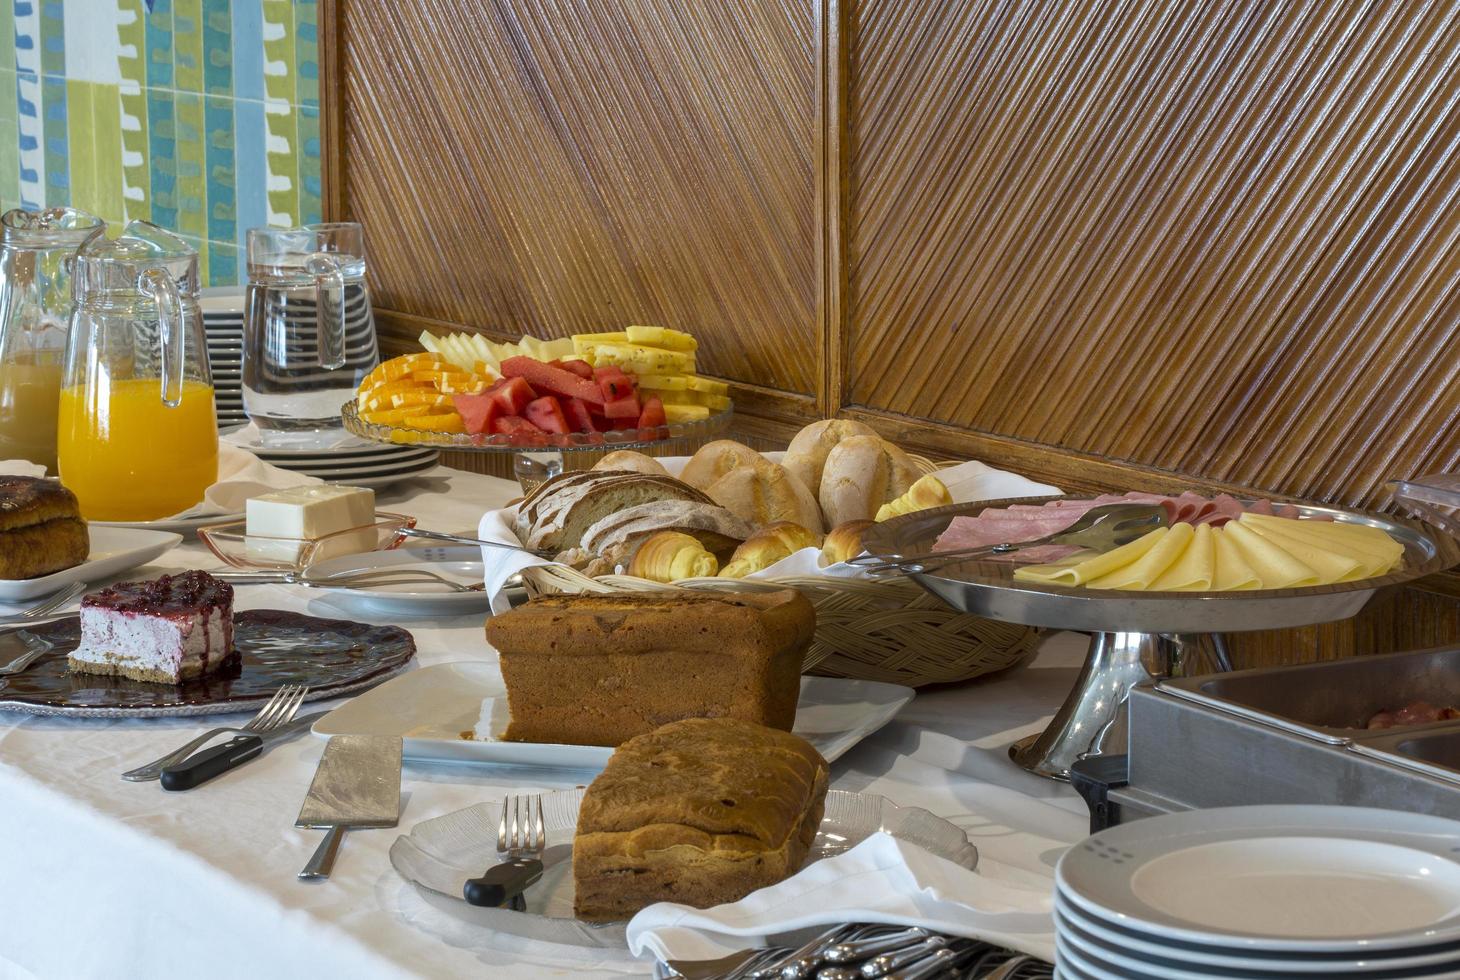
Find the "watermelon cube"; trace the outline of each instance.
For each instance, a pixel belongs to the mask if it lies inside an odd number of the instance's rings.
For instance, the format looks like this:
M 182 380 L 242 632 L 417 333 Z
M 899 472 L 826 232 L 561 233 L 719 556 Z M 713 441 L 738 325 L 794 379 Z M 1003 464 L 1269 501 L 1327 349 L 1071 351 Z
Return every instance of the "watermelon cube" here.
M 634 386 L 631 380 L 626 376 L 606 376 L 597 380 L 603 395 L 605 404 L 625 397 L 634 393 Z
M 594 380 L 594 369 L 587 362 L 580 359 L 564 359 L 558 366 L 586 380 Z
M 537 393 L 527 381 L 519 377 L 507 378 L 504 384 L 493 392 L 493 397 L 498 400 L 503 415 L 520 416 L 527 405 L 538 397 Z
M 587 403 L 578 398 L 569 399 L 561 405 L 570 430 L 578 432 L 590 433 L 598 430 L 599 427 L 595 424 Z
M 628 377 L 620 366 L 616 365 L 606 365 L 593 369 L 593 375 L 595 380 L 601 380 L 606 377 Z
M 462 418 L 465 432 L 471 434 L 489 433 L 493 431 L 493 422 L 501 413 L 501 404 L 491 393 L 480 394 L 457 394 L 452 396 L 453 407 Z
M 512 441 L 525 443 L 546 442 L 546 433 L 524 417 L 503 415 L 495 419 L 493 425 L 494 433 L 508 436 Z
M 627 418 L 634 420 L 636 426 L 642 410 L 638 397 L 634 392 L 630 391 L 626 394 L 613 400 L 604 402 L 604 415 L 611 420 Z
M 637 425 L 641 428 L 651 428 L 666 425 L 666 417 L 662 400 L 658 397 L 650 397 L 644 401 L 641 414 Z
M 522 415 L 529 421 L 545 432 L 565 435 L 570 430 L 562 408 L 557 398 L 548 395 L 529 402 Z
M 501 370 L 504 377 L 521 378 L 539 392 L 569 398 L 578 397 L 591 404 L 602 404 L 605 399 L 598 385 L 571 372 L 531 358 L 519 355 L 501 361 Z

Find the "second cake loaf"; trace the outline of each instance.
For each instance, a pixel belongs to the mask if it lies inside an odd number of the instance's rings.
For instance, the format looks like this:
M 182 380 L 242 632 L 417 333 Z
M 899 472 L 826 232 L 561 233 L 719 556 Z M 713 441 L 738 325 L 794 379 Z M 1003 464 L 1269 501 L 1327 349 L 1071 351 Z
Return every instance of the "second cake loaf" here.
M 815 631 L 815 609 L 799 592 L 790 589 L 720 596 L 706 592 L 606 593 L 541 597 L 487 621 L 487 639 L 498 651 L 509 703 L 510 723 L 503 737 L 507 740 L 612 746 L 674 720 L 697 717 L 729 717 L 790 731 L 794 721 L 803 655 Z

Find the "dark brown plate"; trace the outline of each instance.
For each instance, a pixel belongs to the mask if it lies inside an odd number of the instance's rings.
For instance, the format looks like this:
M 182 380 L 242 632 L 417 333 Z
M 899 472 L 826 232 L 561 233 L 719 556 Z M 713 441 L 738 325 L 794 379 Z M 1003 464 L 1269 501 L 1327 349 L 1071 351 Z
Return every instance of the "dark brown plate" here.
M 34 714 L 100 717 L 186 716 L 257 710 L 284 684 L 309 685 L 308 701 L 330 699 L 371 687 L 402 672 L 416 652 L 412 635 L 401 628 L 319 618 L 279 610 L 251 610 L 235 614 L 235 649 L 240 656 L 240 664 L 207 677 L 178 685 L 147 683 L 117 677 L 69 672 L 66 658 L 79 642 L 79 617 L 72 616 L 28 629 L 55 646 L 22 674 L 0 678 L 0 709 Z

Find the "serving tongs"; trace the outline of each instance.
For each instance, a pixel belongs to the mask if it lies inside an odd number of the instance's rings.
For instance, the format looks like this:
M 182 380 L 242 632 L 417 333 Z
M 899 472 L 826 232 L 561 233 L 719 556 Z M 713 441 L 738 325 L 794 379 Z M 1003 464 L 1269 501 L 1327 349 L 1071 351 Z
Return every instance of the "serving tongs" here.
M 849 563 L 876 577 L 884 577 L 924 573 L 950 565 L 992 556 L 1000 556 L 1044 545 L 1065 545 L 1089 549 L 1101 553 L 1131 542 L 1157 528 L 1168 525 L 1169 515 L 1165 508 L 1156 504 L 1115 503 L 1093 507 L 1067 528 L 1059 532 L 1032 540 L 937 552 L 918 557 L 863 555 L 850 559 Z

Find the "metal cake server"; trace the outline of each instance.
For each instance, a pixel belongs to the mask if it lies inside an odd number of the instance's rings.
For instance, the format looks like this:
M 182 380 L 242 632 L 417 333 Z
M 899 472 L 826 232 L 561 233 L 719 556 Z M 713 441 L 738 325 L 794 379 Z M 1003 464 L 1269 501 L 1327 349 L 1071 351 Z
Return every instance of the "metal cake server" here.
M 296 823 L 296 827 L 325 828 L 329 831 L 298 877 L 302 879 L 321 879 L 329 876 L 346 829 L 394 827 L 398 823 L 402 751 L 402 738 L 359 735 L 333 736 L 327 744 Z

